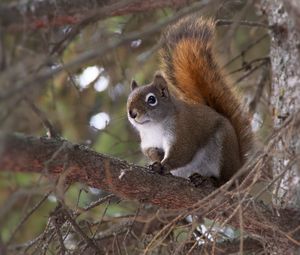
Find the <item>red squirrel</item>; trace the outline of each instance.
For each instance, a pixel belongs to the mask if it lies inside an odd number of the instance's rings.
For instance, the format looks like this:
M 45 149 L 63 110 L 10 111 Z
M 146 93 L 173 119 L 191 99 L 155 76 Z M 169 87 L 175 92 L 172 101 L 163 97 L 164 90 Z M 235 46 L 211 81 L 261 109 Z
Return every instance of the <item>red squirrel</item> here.
M 136 128 L 140 135 L 142 152 L 154 163 L 158 163 L 164 170 L 170 172 L 174 175 L 186 178 L 195 173 L 209 177 L 215 177 L 222 183 L 228 181 L 241 167 L 245 162 L 252 146 L 252 136 L 249 117 L 243 112 L 241 104 L 230 85 L 226 80 L 215 58 L 213 48 L 215 25 L 214 20 L 191 17 L 180 20 L 166 29 L 162 36 L 162 47 L 160 51 L 161 71 L 155 74 L 153 81 L 149 85 L 140 86 L 133 80 L 131 86 L 131 92 L 128 98 L 127 105 L 128 120 Z

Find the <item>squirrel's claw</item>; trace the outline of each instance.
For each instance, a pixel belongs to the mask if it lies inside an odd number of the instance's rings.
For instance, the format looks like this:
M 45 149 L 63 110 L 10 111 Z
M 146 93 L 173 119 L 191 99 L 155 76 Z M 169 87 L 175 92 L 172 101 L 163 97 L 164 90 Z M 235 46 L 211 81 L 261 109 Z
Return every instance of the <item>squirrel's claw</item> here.
M 162 164 L 160 163 L 162 162 L 155 162 L 150 165 L 149 166 L 149 170 L 152 172 L 158 173 L 162 175 L 166 175 L 170 174 L 170 172 L 166 166 Z
M 159 162 L 155 162 L 153 163 L 148 167 L 151 172 L 162 174 L 163 172 L 163 165 Z
M 195 173 L 190 176 L 189 177 L 190 182 L 196 187 L 211 185 L 211 184 L 216 187 L 218 187 L 219 186 L 218 181 L 216 178 L 212 177 L 203 176 L 197 173 Z

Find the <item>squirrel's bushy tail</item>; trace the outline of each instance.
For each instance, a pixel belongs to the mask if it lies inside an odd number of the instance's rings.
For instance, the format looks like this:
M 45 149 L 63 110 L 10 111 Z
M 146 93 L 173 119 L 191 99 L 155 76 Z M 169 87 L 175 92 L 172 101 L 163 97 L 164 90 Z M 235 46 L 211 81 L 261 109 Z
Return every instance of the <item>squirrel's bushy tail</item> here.
M 161 57 L 161 66 L 165 77 L 170 85 L 170 89 L 177 94 L 181 96 L 186 100 L 193 101 L 190 103 L 202 103 L 206 104 L 230 120 L 237 134 L 240 150 L 241 163 L 244 163 L 252 146 L 252 137 L 249 117 L 244 113 L 240 102 L 236 96 L 233 90 L 226 81 L 218 64 L 214 58 L 213 47 L 215 24 L 212 19 L 195 18 L 195 15 L 187 18 L 183 18 L 173 25 L 169 26 L 162 37 L 163 45 L 160 53 Z

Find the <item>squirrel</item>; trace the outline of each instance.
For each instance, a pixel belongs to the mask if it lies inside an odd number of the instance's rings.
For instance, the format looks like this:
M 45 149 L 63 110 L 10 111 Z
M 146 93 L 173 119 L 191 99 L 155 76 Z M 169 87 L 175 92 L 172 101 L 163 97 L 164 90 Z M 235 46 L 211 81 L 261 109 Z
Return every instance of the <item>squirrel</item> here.
M 221 183 L 228 181 L 242 166 L 246 161 L 252 147 L 252 136 L 249 117 L 243 111 L 242 106 L 233 89 L 225 77 L 215 58 L 213 46 L 215 27 L 215 22 L 211 19 L 187 17 L 168 27 L 162 36 L 162 48 L 160 49 L 161 71 L 156 73 L 152 82 L 140 87 L 134 79 L 131 83 L 131 91 L 128 97 L 127 106 L 127 113 L 130 123 L 136 128 L 140 135 L 142 152 L 155 164 L 159 164 L 163 170 L 180 177 L 187 178 L 196 173 L 202 176 L 215 178 Z

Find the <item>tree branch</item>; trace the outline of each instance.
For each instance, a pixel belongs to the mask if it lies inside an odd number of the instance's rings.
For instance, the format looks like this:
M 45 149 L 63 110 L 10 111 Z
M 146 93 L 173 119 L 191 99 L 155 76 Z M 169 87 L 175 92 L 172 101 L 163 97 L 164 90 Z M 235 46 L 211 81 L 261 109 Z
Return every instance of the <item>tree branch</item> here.
M 54 68 L 49 67 L 43 69 L 38 72 L 33 72 L 33 74 L 29 75 L 25 78 L 18 81 L 12 89 L 9 90 L 4 93 L 0 93 L 0 100 L 6 100 L 17 94 L 21 93 L 21 91 L 37 84 L 43 83 L 59 73 L 66 70 L 73 70 L 82 66 L 82 64 L 100 57 L 104 55 L 111 50 L 139 38 L 144 38 L 150 36 L 159 31 L 164 27 L 184 16 L 192 13 L 203 8 L 205 5 L 201 1 L 191 6 L 189 6 L 179 11 L 174 15 L 168 17 L 162 21 L 160 21 L 145 28 L 142 32 L 138 32 L 134 31 L 125 35 L 119 40 L 112 39 L 106 44 L 102 47 L 92 48 L 94 49 L 87 50 L 80 54 L 75 58 L 61 66 L 58 66 Z M 48 63 L 49 59 L 47 56 L 41 63 Z M 94 16 L 91 17 L 92 21 L 95 16 Z M 90 22 L 90 19 L 85 19 L 89 22 Z M 39 64 L 42 66 L 44 64 Z M 9 79 L 10 77 L 6 78 Z
M 16 1 L 12 3 L 0 5 L 0 24 L 4 27 L 17 31 L 26 28 L 36 29 L 52 27 L 56 27 L 68 25 L 77 24 L 83 20 L 87 16 L 95 15 L 98 12 L 102 12 L 102 8 L 106 12 L 101 15 L 107 16 L 105 17 L 123 15 L 153 10 L 155 9 L 167 7 L 179 7 L 184 5 L 188 2 L 185 0 L 154 0 L 150 1 L 130 0 L 125 1 L 109 0 L 102 1 L 84 0 L 78 0 L 68 1 L 64 0 L 48 1 L 27 0 L 22 2 Z
M 217 193 L 212 185 L 207 184 L 198 188 L 193 187 L 187 180 L 172 176 L 163 176 L 149 172 L 146 168 L 130 164 L 125 161 L 101 154 L 95 152 L 82 145 L 75 145 L 65 140 L 53 138 L 25 136 L 20 134 L 9 134 L 0 132 L 0 171 L 29 172 L 41 173 L 50 177 L 59 178 L 59 183 L 66 182 L 70 183 L 81 182 L 93 187 L 109 191 L 123 198 L 134 199 L 144 203 L 150 203 L 161 207 L 173 209 L 189 209 L 182 215 L 187 215 L 193 212 L 200 212 L 203 216 L 216 219 L 221 222 L 240 228 L 239 210 L 242 210 L 243 220 L 243 228 L 247 233 L 262 236 L 271 241 L 275 233 L 281 239 L 275 239 L 278 241 L 300 246 L 300 214 L 299 210 L 289 209 L 283 209 L 277 210 L 278 214 L 274 214 L 272 209 L 257 202 L 247 194 L 240 200 L 234 192 L 230 193 L 221 188 Z
M 74 145 L 65 140 L 47 138 L 45 137 L 38 138 L 19 134 L 10 134 L 0 133 L 0 171 L 8 170 L 18 172 L 32 172 L 41 173 L 50 176 L 65 178 L 68 183 L 81 182 L 93 187 L 105 190 L 124 198 L 133 199 L 158 205 L 162 207 L 177 209 L 189 207 L 209 194 L 214 189 L 204 191 L 193 187 L 189 182 L 181 178 L 177 178 L 172 176 L 163 176 L 149 172 L 146 168 L 130 164 L 125 161 L 101 154 L 95 152 L 82 145 Z M 63 168 L 67 165 L 66 169 Z

